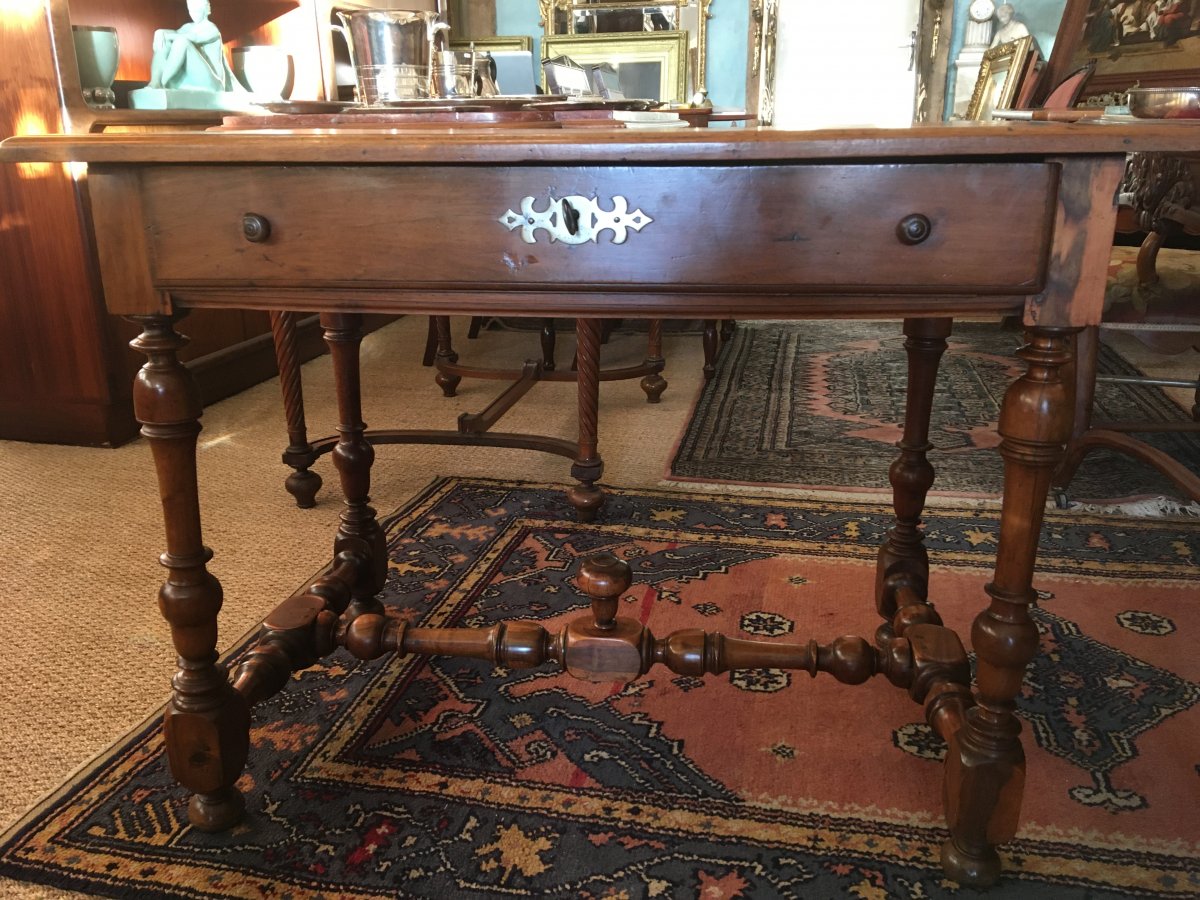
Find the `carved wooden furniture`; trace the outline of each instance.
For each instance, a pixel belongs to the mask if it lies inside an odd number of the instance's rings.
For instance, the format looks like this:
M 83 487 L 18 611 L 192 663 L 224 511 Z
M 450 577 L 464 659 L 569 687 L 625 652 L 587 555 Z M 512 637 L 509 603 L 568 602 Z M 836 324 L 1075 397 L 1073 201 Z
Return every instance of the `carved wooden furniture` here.
M 803 668 L 855 684 L 879 673 L 924 704 L 928 721 L 948 742 L 944 799 L 950 835 L 942 853 L 946 874 L 965 884 L 990 885 L 1001 872 L 997 847 L 1016 834 L 1025 766 L 1014 702 L 1039 638 L 1028 611 L 1040 526 L 1050 481 L 1071 431 L 1070 336 L 1099 321 L 1115 216 L 1114 197 L 1128 150 L 1182 152 L 1194 140 L 1185 128 L 1038 124 L 789 133 L 692 129 L 667 133 L 482 132 L 109 135 L 12 139 L 0 148 L 0 162 L 86 160 L 108 308 L 142 325 L 135 346 L 149 358 L 134 386 L 137 412 L 155 459 L 165 516 L 167 579 L 158 598 L 180 658 L 164 727 L 172 774 L 193 793 L 188 816 L 199 829 L 227 829 L 245 814 L 236 783 L 249 750 L 250 706 L 339 644 L 364 657 L 391 651 L 483 656 L 509 666 L 554 662 L 584 678 L 635 677 L 654 663 L 691 674 L 762 665 Z M 890 471 L 897 520 L 880 550 L 874 601 L 882 622 L 873 642 L 852 636 L 825 644 L 759 644 L 691 630 L 661 637 L 614 613 L 629 574 L 611 559 L 593 559 L 580 575 L 594 612 L 553 636 L 523 622 L 484 631 L 392 626 L 375 598 L 387 574 L 384 538 L 369 497 L 373 448 L 364 438 L 357 362 L 363 312 L 434 314 L 726 318 L 903 317 L 909 361 L 908 409 L 898 458 Z M 193 307 L 319 311 L 335 367 L 340 423 L 332 454 L 346 500 L 329 567 L 266 618 L 260 644 L 230 680 L 214 652 L 221 592 L 202 539 L 195 452 L 202 409 L 189 372 L 179 361 L 178 313 Z M 1006 395 L 999 426 L 1006 484 L 994 575 L 970 636 L 979 664 L 972 692 L 961 642 L 938 621 L 919 521 L 933 472 L 926 456 L 934 374 L 954 315 L 1023 313 L 1029 342 L 1018 352 L 1026 368 Z M 582 190 L 626 202 L 643 227 L 577 246 L 546 241 L 546 229 L 512 220 L 526 197 L 540 210 L 553 198 Z M 594 434 L 581 436 L 575 455 L 578 492 L 597 498 L 601 460 Z M 473 235 L 469 250 L 444 241 L 432 221 L 449 221 Z M 247 214 L 271 223 L 270 241 L 248 242 L 242 230 Z M 596 408 L 596 383 L 579 380 L 579 406 Z M 598 329 L 583 328 L 583 353 L 594 349 Z
M 1058 505 L 1066 507 L 1070 482 L 1086 455 L 1096 448 L 1105 448 L 1126 454 L 1160 471 L 1194 502 L 1200 502 L 1200 477 L 1168 454 L 1131 435 L 1166 430 L 1200 433 L 1200 379 L 1190 383 L 1150 378 L 1130 379 L 1142 385 L 1192 387 L 1198 396 L 1191 423 L 1135 421 L 1129 422 L 1093 422 L 1099 333 L 1102 327 L 1116 328 L 1135 333 L 1153 330 L 1190 335 L 1190 343 L 1200 342 L 1200 290 L 1195 297 L 1184 300 L 1190 309 L 1158 310 L 1151 304 L 1141 316 L 1122 316 L 1121 323 L 1107 322 L 1085 328 L 1076 338 L 1075 393 L 1075 415 L 1071 438 L 1052 483 Z M 1158 282 L 1157 260 L 1164 244 L 1170 237 L 1186 232 L 1200 235 L 1200 153 L 1188 157 L 1157 154 L 1132 154 L 1121 188 L 1122 205 L 1118 220 L 1120 230 L 1147 232 L 1137 256 L 1138 284 L 1148 286 Z
M 591 486 L 600 470 L 580 462 L 598 439 L 598 401 L 579 404 L 579 444 L 546 435 L 491 431 L 492 427 L 539 381 L 569 381 L 581 384 L 581 390 L 595 391 L 599 382 L 639 377 L 648 402 L 657 403 L 668 383 L 660 374 L 666 363 L 662 356 L 661 320 L 651 320 L 647 356 L 643 364 L 606 370 L 600 367 L 600 348 L 605 336 L 600 319 L 577 319 L 578 352 L 569 372 L 554 372 L 552 340 L 548 343 L 545 326 L 542 332 L 542 348 L 551 361 L 527 361 L 520 370 L 488 369 L 460 365 L 451 342 L 449 316 L 430 316 L 430 337 L 425 354 L 424 364 L 437 366 L 436 382 L 446 397 L 453 397 L 463 377 L 510 381 L 510 385 L 480 414 L 460 413 L 457 430 L 372 429 L 363 434 L 371 444 L 440 444 L 462 446 L 489 446 L 530 449 L 564 456 L 576 462 L 571 473 L 581 480 L 581 486 L 567 493 L 581 520 L 590 522 L 603 499 Z M 302 508 L 312 508 L 323 481 L 310 467 L 323 455 L 334 450 L 339 442 L 336 436 L 308 440 L 296 334 L 296 313 L 272 310 L 271 319 L 285 409 L 289 443 L 281 458 L 294 471 L 285 478 L 285 488 Z
M 0 168 L 0 271 L 0 438 L 98 445 L 123 443 L 137 434 L 129 385 L 140 361 L 127 345 L 136 332 L 128 323 L 105 316 L 103 293 L 85 211 L 88 201 L 86 185 L 69 166 L 33 166 Z M 85 132 L 113 128 L 202 128 L 220 121 L 213 112 L 96 110 L 84 103 L 72 38 L 71 24 L 115 26 L 121 43 L 120 81 L 146 80 L 153 28 L 178 25 L 188 15 L 182 5 L 126 0 L 35 0 L 4 6 L 0 26 L 0 138 L 22 133 Z M 207 400 L 219 399 L 271 376 L 274 363 L 267 316 L 252 310 L 198 310 L 187 325 L 193 341 L 185 356 Z M 229 39 L 261 40 L 277 37 L 309 44 L 313 20 L 309 0 L 213 0 L 214 13 Z M 305 320 L 300 333 L 302 355 L 309 356 L 322 348 L 315 320 Z M 315 66 L 313 91 L 320 91 L 321 67 Z M 308 86 L 297 83 L 298 96 Z

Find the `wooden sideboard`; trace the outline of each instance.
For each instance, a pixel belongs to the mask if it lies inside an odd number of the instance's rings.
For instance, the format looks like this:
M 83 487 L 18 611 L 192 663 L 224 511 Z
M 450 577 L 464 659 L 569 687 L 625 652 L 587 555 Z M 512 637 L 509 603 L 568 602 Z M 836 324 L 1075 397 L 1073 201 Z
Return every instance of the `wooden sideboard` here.
M 117 445 L 137 435 L 129 387 L 139 362 L 127 344 L 138 330 L 104 314 L 105 301 L 96 270 L 94 236 L 89 233 L 86 166 L 33 164 L 0 168 L 0 408 L 0 438 L 91 445 Z M 153 29 L 177 26 L 187 19 L 185 6 L 144 0 L 60 0 L 23 0 L 6 6 L 0 21 L 0 136 L 114 130 L 199 129 L 218 122 L 219 114 L 209 112 L 93 111 L 83 102 L 71 35 L 71 24 L 116 26 L 122 48 L 118 82 L 144 82 L 148 77 Z M 328 0 L 212 0 L 213 16 L 228 44 L 277 43 L 286 46 L 297 62 L 293 97 L 321 98 L 332 75 L 327 28 Z M 275 363 L 267 314 L 255 311 L 203 310 L 189 316 L 181 328 L 192 339 L 185 356 L 208 402 L 219 399 L 273 375 Z M 301 331 L 301 351 L 307 359 L 324 348 L 314 321 Z

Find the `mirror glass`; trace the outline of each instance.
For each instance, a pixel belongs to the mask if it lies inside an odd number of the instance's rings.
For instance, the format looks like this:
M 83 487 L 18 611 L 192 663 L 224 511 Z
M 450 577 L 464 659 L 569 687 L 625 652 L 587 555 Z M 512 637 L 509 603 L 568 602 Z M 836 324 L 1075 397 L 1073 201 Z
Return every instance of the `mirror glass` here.
M 578 34 L 681 30 L 679 7 L 661 5 L 614 9 L 606 7 L 600 2 L 593 3 L 589 2 L 570 11 L 570 23 L 565 30 Z M 560 9 L 557 24 L 566 24 L 568 12 Z
M 682 88 L 684 99 L 690 97 L 697 80 L 702 15 L 704 19 L 704 59 L 703 84 L 715 106 L 733 109 L 745 108 L 748 54 L 751 25 L 751 6 L 762 0 L 676 0 L 670 3 L 647 4 L 622 0 L 500 0 L 495 5 L 497 35 L 529 35 L 533 40 L 535 61 L 544 58 L 542 44 L 545 37 L 590 36 L 620 43 L 622 38 L 645 34 L 641 41 L 680 32 L 686 34 L 687 46 L 684 56 L 687 74 Z M 669 64 L 673 65 L 674 56 L 669 56 Z M 589 54 L 589 63 L 597 61 Z

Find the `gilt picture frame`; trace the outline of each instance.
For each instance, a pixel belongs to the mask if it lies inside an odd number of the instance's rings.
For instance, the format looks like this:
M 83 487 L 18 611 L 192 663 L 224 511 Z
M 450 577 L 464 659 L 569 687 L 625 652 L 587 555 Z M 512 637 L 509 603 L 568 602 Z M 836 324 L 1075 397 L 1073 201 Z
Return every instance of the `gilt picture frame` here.
M 680 103 L 686 100 L 688 64 L 688 33 L 684 31 L 659 31 L 636 33 L 611 33 L 572 35 L 547 35 L 543 38 L 542 53 L 544 58 L 568 57 L 583 67 L 606 63 L 611 64 L 621 77 L 622 89 L 626 97 Z M 641 93 L 652 93 L 653 96 L 641 97 Z M 620 72 L 623 66 L 627 68 L 625 73 Z
M 969 120 L 988 121 L 993 119 L 993 111 L 1012 108 L 1027 68 L 1027 62 L 1033 46 L 1033 36 L 1026 35 L 1013 41 L 1001 44 L 986 51 L 965 117 Z
M 497 36 L 493 35 L 475 38 L 452 38 L 450 42 L 451 49 L 458 50 L 467 50 L 473 45 L 476 50 L 484 52 L 505 51 L 533 51 L 533 37 L 526 35 L 511 35 Z

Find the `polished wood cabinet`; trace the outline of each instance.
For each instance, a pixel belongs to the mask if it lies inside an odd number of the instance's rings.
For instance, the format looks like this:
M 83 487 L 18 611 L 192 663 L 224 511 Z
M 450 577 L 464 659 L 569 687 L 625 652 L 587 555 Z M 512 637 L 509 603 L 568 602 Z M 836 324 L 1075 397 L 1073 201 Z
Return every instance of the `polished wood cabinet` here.
M 0 438 L 91 445 L 116 445 L 136 436 L 130 393 L 137 362 L 127 344 L 137 330 L 107 315 L 86 213 L 89 206 L 86 166 L 39 164 L 0 167 Z M 219 122 L 219 113 L 190 111 L 93 110 L 83 102 L 72 38 L 72 24 L 115 26 L 122 50 L 117 86 L 148 80 L 153 30 L 181 25 L 188 15 L 184 5 L 140 0 L 20 0 L 5 5 L 0 20 L 0 136 L 109 130 L 200 129 Z M 285 46 L 296 61 L 293 97 L 322 98 L 333 72 L 328 29 L 328 0 L 212 0 L 212 15 L 228 45 L 273 42 Z M 272 376 L 275 366 L 268 316 L 254 311 L 204 310 L 189 316 L 179 328 L 192 339 L 185 356 L 209 402 Z M 302 335 L 307 357 L 321 349 L 314 322 Z

